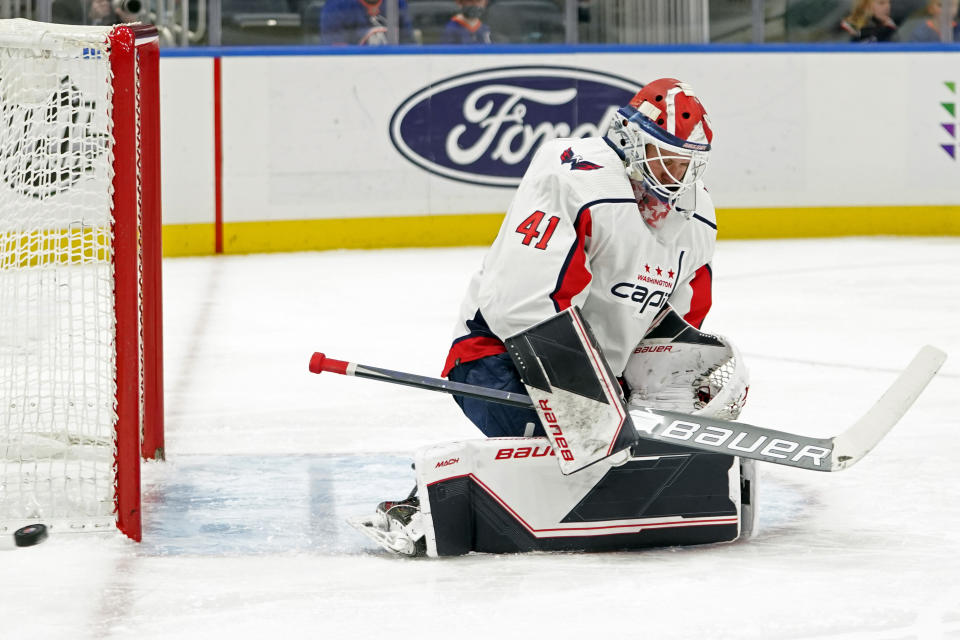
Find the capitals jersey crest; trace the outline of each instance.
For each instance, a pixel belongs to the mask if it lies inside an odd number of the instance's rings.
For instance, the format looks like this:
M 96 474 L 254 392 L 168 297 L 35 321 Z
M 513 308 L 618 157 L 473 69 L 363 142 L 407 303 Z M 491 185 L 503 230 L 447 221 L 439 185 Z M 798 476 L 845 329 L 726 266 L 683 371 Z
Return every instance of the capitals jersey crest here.
M 580 156 L 575 155 L 571 147 L 569 147 L 561 153 L 560 158 L 562 164 L 569 164 L 569 170 L 591 170 L 602 169 L 602 166 L 587 160 L 583 160 Z

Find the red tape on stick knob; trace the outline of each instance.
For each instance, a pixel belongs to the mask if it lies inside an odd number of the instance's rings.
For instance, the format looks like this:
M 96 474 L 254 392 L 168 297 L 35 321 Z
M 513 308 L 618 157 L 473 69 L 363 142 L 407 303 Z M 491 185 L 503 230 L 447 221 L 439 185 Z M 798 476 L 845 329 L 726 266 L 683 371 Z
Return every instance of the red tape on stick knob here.
M 309 367 L 310 371 L 314 373 L 319 374 L 325 371 L 346 375 L 349 362 L 327 358 L 324 353 L 316 352 L 311 356 Z

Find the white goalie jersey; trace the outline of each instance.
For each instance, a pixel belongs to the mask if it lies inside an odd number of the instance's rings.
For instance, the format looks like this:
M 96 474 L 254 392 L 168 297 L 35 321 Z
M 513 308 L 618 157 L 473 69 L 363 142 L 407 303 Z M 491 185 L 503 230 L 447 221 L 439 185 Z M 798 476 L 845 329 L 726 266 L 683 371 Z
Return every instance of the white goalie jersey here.
M 691 325 L 699 327 L 711 304 L 711 261 L 715 248 L 716 224 L 713 204 L 701 182 L 677 200 L 675 212 L 642 194 L 636 194 L 619 155 L 603 137 L 576 139 L 558 139 L 545 143 L 535 155 L 513 199 L 497 237 L 469 284 L 443 375 L 458 364 L 506 351 L 501 341 L 575 304 L 581 309 L 614 373 L 620 375 L 634 349 L 666 302 Z

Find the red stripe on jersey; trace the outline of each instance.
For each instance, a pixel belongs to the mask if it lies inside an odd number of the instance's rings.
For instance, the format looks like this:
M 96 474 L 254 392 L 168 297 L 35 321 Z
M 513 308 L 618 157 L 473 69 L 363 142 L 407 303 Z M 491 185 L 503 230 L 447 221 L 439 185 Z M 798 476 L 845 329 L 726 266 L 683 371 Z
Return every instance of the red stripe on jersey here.
M 470 362 L 488 356 L 507 352 L 501 340 L 487 336 L 476 336 L 457 341 L 452 346 L 448 354 L 441 376 L 446 377 L 452 368 L 461 363 Z
M 592 221 L 590 209 L 586 208 L 578 216 L 575 224 L 576 240 L 567 257 L 559 276 L 556 289 L 550 296 L 554 303 L 557 313 L 571 307 L 572 298 L 584 290 L 593 278 L 587 267 L 587 262 L 585 250 L 585 239 L 592 235 Z
M 692 296 L 688 313 L 684 317 L 685 321 L 696 328 L 700 328 L 712 305 L 712 271 L 708 263 L 698 269 L 690 283 L 692 290 Z

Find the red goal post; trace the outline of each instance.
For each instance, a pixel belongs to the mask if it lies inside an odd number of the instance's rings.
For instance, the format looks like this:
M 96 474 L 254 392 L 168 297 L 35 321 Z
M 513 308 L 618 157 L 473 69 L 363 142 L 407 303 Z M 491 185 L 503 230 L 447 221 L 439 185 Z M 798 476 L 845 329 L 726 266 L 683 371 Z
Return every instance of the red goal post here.
M 114 525 L 133 540 L 141 540 L 140 458 L 163 459 L 162 312 L 158 40 L 155 26 L 90 27 L 47 24 L 18 19 L 0 21 L 0 386 L 0 508 L 0 532 L 30 522 L 47 522 L 53 530 L 101 530 Z

